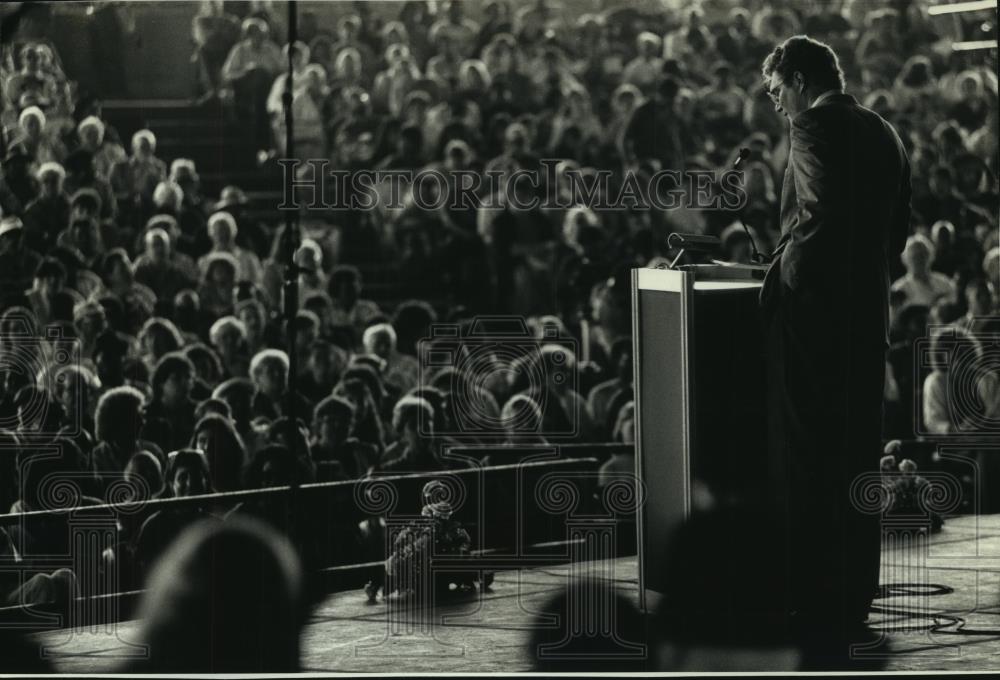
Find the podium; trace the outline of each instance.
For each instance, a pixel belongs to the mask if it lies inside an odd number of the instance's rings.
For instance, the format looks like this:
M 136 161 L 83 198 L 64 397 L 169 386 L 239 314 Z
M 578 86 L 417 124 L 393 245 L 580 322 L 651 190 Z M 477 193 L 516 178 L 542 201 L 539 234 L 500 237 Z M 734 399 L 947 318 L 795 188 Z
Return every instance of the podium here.
M 763 490 L 767 472 L 766 445 L 767 422 L 764 341 L 757 302 L 765 268 L 755 265 L 691 265 L 675 269 L 633 269 L 631 283 L 636 429 L 636 474 L 646 493 L 637 518 L 641 605 L 645 608 L 648 591 L 661 592 L 670 536 L 692 511 L 710 497 L 716 503 L 738 501 Z

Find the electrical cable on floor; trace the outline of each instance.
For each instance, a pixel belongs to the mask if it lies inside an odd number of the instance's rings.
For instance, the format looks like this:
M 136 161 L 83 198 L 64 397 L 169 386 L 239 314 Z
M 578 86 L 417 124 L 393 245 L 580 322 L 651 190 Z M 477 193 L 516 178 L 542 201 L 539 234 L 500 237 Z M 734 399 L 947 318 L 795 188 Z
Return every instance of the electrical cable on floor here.
M 895 632 L 922 631 L 944 635 L 1000 637 L 1000 629 L 964 629 L 968 622 L 962 617 L 930 611 L 917 611 L 908 609 L 872 604 L 870 612 L 913 619 L 926 618 L 935 622 L 931 625 L 898 627 L 892 626 L 887 630 L 879 628 L 877 624 L 871 626 L 875 631 L 888 633 Z M 876 599 L 898 596 L 933 596 L 953 593 L 954 589 L 945 585 L 925 583 L 901 583 L 881 585 Z M 953 630 L 945 630 L 953 627 L 958 627 Z

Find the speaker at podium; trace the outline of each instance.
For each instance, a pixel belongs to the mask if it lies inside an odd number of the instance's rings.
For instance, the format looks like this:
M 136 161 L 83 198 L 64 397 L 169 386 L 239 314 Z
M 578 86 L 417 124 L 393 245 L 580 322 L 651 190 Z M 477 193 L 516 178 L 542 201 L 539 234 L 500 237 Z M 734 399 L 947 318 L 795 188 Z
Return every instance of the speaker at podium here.
M 763 329 L 757 302 L 766 266 L 717 263 L 710 265 L 689 265 L 673 269 L 633 268 L 631 277 L 636 425 L 636 475 L 645 488 L 645 501 L 638 514 L 639 571 L 642 605 L 646 608 L 647 591 L 662 592 L 665 561 L 669 551 L 668 540 L 693 509 L 710 503 L 723 504 L 751 500 L 764 491 L 767 474 L 767 418 Z

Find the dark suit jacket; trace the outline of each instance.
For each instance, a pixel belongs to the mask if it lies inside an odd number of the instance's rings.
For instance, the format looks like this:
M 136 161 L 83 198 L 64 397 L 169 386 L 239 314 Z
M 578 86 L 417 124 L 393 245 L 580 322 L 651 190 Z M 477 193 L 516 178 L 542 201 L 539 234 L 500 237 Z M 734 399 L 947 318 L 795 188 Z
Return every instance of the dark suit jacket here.
M 876 113 L 859 105 L 851 95 L 836 94 L 795 116 L 791 125 L 791 148 L 782 190 L 781 220 L 782 234 L 760 296 L 766 312 L 785 295 L 806 295 L 812 304 L 827 307 L 827 314 L 848 314 L 847 318 L 830 320 L 834 323 L 846 321 L 852 329 L 888 346 L 889 261 L 901 253 L 908 233 L 910 214 L 910 169 L 905 150 L 894 128 Z

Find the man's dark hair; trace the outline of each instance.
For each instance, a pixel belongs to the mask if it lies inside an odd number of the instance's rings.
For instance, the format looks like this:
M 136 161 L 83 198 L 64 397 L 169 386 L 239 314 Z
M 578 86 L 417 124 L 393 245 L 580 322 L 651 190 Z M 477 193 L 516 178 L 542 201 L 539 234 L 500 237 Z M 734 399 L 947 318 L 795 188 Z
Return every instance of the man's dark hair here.
M 154 370 L 151 382 L 151 387 L 153 392 L 154 398 L 159 398 L 164 383 L 172 376 L 179 373 L 186 372 L 193 377 L 197 375 L 194 365 L 190 359 L 185 355 L 183 351 L 176 351 L 165 354 L 158 362 Z
M 359 270 L 352 265 L 338 265 L 331 272 L 329 285 L 330 293 L 335 296 L 337 291 L 344 285 L 353 284 L 361 281 L 361 275 Z
M 765 81 L 770 78 L 771 74 L 776 72 L 783 81 L 788 82 L 796 71 L 801 72 L 810 86 L 820 92 L 830 89 L 845 89 L 844 75 L 836 55 L 829 45 L 803 35 L 798 35 L 788 39 L 767 56 L 763 64 L 763 76 Z
M 355 408 L 353 404 L 345 398 L 336 395 L 332 395 L 323 399 L 314 407 L 313 414 L 313 419 L 315 420 L 325 415 L 353 419 L 355 412 Z
M 51 257 L 44 257 L 35 270 L 34 277 L 39 279 L 52 278 L 56 278 L 65 281 L 67 277 L 66 267 L 58 259 Z
M 667 101 L 672 101 L 677 95 L 680 89 L 680 84 L 673 76 L 669 75 L 663 77 L 658 86 L 657 90 L 660 97 Z

